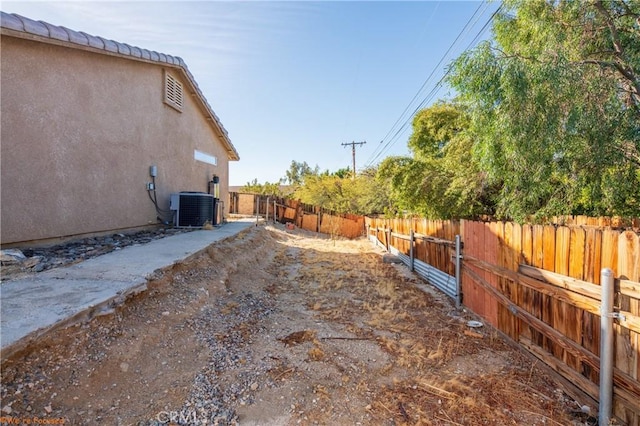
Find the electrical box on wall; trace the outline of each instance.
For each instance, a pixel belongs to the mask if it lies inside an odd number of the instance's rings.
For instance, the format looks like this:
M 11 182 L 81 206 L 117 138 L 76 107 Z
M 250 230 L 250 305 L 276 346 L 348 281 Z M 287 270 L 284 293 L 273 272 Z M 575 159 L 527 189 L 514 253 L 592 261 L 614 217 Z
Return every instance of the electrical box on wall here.
M 170 197 L 170 210 L 177 212 L 174 216 L 174 225 L 178 227 L 201 227 L 207 222 L 216 226 L 216 200 L 213 195 L 200 192 L 181 192 L 179 193 L 172 193 Z

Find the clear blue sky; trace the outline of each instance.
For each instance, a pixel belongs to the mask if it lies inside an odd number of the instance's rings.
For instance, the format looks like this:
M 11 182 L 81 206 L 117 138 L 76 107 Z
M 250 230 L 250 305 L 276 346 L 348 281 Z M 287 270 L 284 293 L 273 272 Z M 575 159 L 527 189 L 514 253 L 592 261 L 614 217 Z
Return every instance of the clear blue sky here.
M 274 182 L 283 177 L 292 160 L 334 171 L 351 165 L 351 149 L 343 147 L 342 143 L 366 141 L 366 145 L 357 148 L 357 168 L 377 163 L 386 156 L 408 154 L 406 143 L 410 133 L 411 114 L 421 103 L 425 106 L 451 96 L 450 89 L 435 86 L 446 71 L 446 65 L 470 45 L 500 4 L 475 1 L 335 2 L 214 2 L 210 1 L 176 2 L 137 1 L 126 2 L 2 1 L 1 8 L 5 11 L 183 58 L 209 102 L 227 130 L 242 159 L 230 164 L 230 185 L 242 185 L 252 180 Z

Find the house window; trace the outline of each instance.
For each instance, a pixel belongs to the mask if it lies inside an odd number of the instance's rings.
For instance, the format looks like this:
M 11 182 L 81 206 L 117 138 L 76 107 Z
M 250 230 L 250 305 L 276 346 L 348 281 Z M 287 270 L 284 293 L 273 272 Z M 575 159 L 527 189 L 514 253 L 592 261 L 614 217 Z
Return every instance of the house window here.
M 165 71 L 165 79 L 164 102 L 178 111 L 182 112 L 184 101 L 183 91 L 183 87 L 182 83 L 168 72 Z
M 194 150 L 194 159 L 208 164 L 216 166 L 217 164 L 217 157 L 204 152 L 198 150 Z

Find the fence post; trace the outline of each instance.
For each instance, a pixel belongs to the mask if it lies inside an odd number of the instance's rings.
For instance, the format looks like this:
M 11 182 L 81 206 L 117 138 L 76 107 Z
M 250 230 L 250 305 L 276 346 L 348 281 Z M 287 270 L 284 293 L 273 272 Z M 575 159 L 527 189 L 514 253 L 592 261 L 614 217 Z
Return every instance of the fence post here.
M 601 271 L 601 285 L 602 289 L 600 314 L 601 314 L 600 358 L 599 411 L 599 425 L 607 425 L 610 423 L 612 411 L 613 375 L 613 316 L 614 281 L 613 272 L 610 268 L 603 268 Z
M 392 229 L 390 228 L 388 228 L 387 232 L 387 236 L 386 240 L 387 244 L 387 251 L 389 251 L 391 246 L 391 237 Z
M 455 299 L 456 308 L 460 309 L 462 297 L 461 290 L 461 261 L 462 257 L 461 252 L 461 240 L 460 235 L 455 235 L 455 271 L 456 293 L 456 301 Z
M 259 210 L 260 200 L 258 195 L 255 195 L 254 199 L 256 216 L 256 226 L 258 225 L 259 219 Z
M 410 231 L 410 269 L 413 273 L 414 269 L 414 231 L 412 228 Z
M 267 197 L 266 204 L 266 214 L 265 223 L 267 223 L 269 219 L 269 213 L 270 201 L 270 197 Z
M 277 206 L 276 199 L 275 197 L 273 202 L 274 210 L 274 225 L 277 221 Z

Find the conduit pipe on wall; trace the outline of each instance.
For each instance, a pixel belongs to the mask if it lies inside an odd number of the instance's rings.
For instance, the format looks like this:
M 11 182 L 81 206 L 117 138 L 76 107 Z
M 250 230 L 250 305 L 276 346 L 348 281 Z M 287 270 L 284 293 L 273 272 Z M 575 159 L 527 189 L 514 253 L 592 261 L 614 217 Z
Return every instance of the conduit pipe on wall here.
M 613 271 L 609 268 L 605 268 L 601 270 L 601 310 L 600 362 L 599 403 L 599 425 L 609 425 L 611 420 L 612 412 L 613 382 L 613 319 L 616 316 L 613 311 L 614 287 L 614 278 Z

